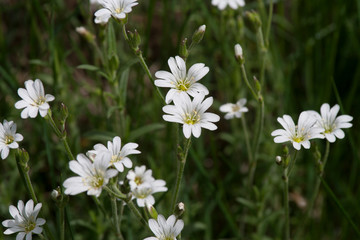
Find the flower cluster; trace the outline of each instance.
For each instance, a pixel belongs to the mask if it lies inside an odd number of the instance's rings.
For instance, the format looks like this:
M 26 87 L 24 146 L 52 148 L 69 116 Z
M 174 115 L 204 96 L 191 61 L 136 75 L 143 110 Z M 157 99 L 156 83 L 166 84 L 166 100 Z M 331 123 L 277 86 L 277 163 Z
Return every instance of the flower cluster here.
M 166 96 L 166 104 L 173 102 L 175 105 L 167 105 L 162 108 L 166 115 L 162 115 L 165 121 L 183 124 L 183 133 L 186 138 L 190 138 L 191 134 L 197 138 L 201 135 L 201 128 L 205 128 L 211 130 L 216 130 L 217 126 L 213 123 L 220 120 L 219 116 L 213 113 L 208 113 L 206 112 L 213 102 L 213 98 L 209 97 L 205 99 L 205 95 L 209 94 L 208 89 L 203 85 L 197 82 L 201 79 L 209 72 L 209 68 L 202 63 L 195 64 L 187 71 L 185 62 L 181 57 L 177 56 L 175 58 L 171 57 L 168 62 L 171 72 L 163 71 L 158 71 L 155 75 L 158 79 L 155 80 L 155 85 L 159 87 L 166 87 L 170 88 Z M 193 100 L 189 97 L 193 97 Z
M 24 203 L 21 199 L 18 203 L 17 208 L 10 204 L 9 211 L 13 219 L 9 219 L 2 222 L 2 225 L 8 229 L 3 233 L 6 235 L 12 234 L 18 232 L 16 240 L 23 240 L 26 236 L 26 240 L 32 240 L 32 233 L 37 234 L 41 234 L 43 230 L 41 226 L 45 224 L 46 221 L 42 218 L 37 218 L 39 212 L 43 204 L 39 203 L 34 207 L 34 203 L 33 200 L 29 200 L 24 206 Z
M 179 219 L 176 218 L 175 215 L 170 215 L 167 221 L 163 215 L 158 215 L 157 220 L 153 219 L 149 219 L 148 221 L 149 227 L 156 237 L 150 237 L 143 239 L 146 240 L 176 240 L 178 235 L 179 235 L 182 230 L 184 226 L 184 224 L 183 220 Z
M 135 167 L 135 169 L 128 172 L 127 177 L 131 190 L 133 198 L 136 198 L 137 204 L 139 207 L 143 207 L 147 205 L 152 205 L 156 202 L 152 194 L 159 192 L 163 192 L 167 191 L 166 182 L 163 180 L 155 180 L 152 176 L 152 170 L 146 170 L 145 165 L 140 167 Z
M 17 149 L 19 146 L 18 142 L 23 140 L 23 136 L 21 134 L 17 133 L 16 132 L 16 124 L 12 121 L 8 122 L 7 120 L 3 120 L 3 125 L 0 121 L 0 148 L 1 158 L 5 160 L 8 156 L 10 149 Z
M 330 142 L 335 142 L 336 138 L 342 139 L 345 135 L 341 128 L 349 128 L 353 125 L 349 122 L 354 118 L 348 115 L 342 115 L 338 117 L 337 116 L 340 107 L 336 104 L 331 110 L 329 104 L 325 103 L 320 108 L 321 115 L 315 111 L 305 111 L 300 114 L 297 126 L 289 115 L 285 115 L 277 119 L 284 129 L 277 129 L 270 134 L 275 137 L 274 140 L 275 143 L 291 142 L 296 150 L 300 150 L 302 145 L 306 149 L 310 149 L 310 140 L 318 138 L 322 139 L 326 138 Z
M 229 6 L 233 9 L 238 9 L 236 8 L 245 6 L 245 1 L 243 0 L 212 0 L 212 5 L 217 6 L 219 10 L 223 10 L 228 6 Z

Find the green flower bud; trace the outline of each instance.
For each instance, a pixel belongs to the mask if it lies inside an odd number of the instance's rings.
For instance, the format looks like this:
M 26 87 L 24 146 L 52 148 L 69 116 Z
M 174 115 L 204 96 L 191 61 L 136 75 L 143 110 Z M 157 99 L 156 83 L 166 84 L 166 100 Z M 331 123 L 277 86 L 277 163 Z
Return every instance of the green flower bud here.
M 182 214 L 183 215 L 185 211 L 185 206 L 183 202 L 179 202 L 181 203 L 178 203 L 175 209 L 174 214 L 177 218 L 181 218 Z
M 146 209 L 149 214 L 151 217 L 151 218 L 156 219 L 157 219 L 158 215 L 158 213 L 154 206 L 146 204 Z
M 180 57 L 183 57 L 181 58 L 186 59 L 188 57 L 189 53 L 187 47 L 187 38 L 185 38 L 180 45 L 179 53 Z
M 203 25 L 199 27 L 194 33 L 192 37 L 192 41 L 196 44 L 200 43 L 203 38 L 204 34 L 205 34 L 206 26 L 207 25 Z
M 249 11 L 245 12 L 245 19 L 251 24 L 252 28 L 252 29 L 255 33 L 262 25 L 262 23 L 259 14 L 255 11 L 251 10 L 253 11 Z

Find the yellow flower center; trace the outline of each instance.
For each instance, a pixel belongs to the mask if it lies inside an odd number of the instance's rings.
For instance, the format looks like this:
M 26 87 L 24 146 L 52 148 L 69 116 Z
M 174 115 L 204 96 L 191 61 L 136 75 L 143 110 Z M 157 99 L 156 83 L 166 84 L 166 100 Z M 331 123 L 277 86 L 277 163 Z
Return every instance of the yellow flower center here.
M 240 110 L 240 106 L 239 106 L 236 104 L 232 106 L 232 111 L 235 112 L 239 111 Z
M 119 14 L 122 12 L 123 12 L 124 9 L 122 8 L 116 8 L 115 11 L 118 15 Z
M 5 138 L 5 144 L 8 145 L 14 142 L 14 137 L 11 135 L 7 135 Z
M 103 186 L 104 180 L 105 179 L 101 176 L 97 176 L 99 177 L 93 177 L 92 181 L 91 182 L 91 186 L 95 188 L 99 188 Z
M 182 91 L 186 91 L 190 88 L 191 84 L 191 82 L 194 78 L 193 76 L 190 80 L 186 78 L 184 79 L 178 80 L 175 87 L 176 89 Z
M 304 137 L 300 136 L 301 137 L 297 136 L 293 138 L 293 142 L 294 141 L 298 143 L 302 142 L 304 139 Z
M 186 113 L 184 119 L 184 123 L 191 125 L 193 125 L 199 122 L 200 120 L 200 116 L 196 110 L 194 110 L 190 113 Z
M 35 222 L 31 221 L 29 222 L 28 222 L 24 228 L 25 232 L 28 233 L 35 229 L 36 225 Z
M 45 103 L 46 101 L 44 97 L 39 97 L 36 102 L 35 102 L 37 106 L 39 106 Z
M 135 176 L 134 182 L 137 184 L 135 185 L 139 185 L 143 183 L 142 178 L 137 176 L 136 178 Z
M 118 155 L 113 155 L 111 159 L 110 164 L 114 164 L 113 163 L 121 161 L 121 160 L 124 158 Z

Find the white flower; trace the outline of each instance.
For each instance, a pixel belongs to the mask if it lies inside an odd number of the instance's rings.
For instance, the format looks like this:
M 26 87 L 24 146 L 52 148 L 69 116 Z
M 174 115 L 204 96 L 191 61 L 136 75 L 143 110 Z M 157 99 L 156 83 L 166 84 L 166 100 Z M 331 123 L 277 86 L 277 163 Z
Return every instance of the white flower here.
M 314 111 L 308 111 L 308 113 L 313 114 L 317 121 L 316 126 L 321 127 L 325 129 L 323 133 L 325 137 L 328 141 L 332 143 L 335 142 L 336 138 L 342 139 L 346 136 L 345 135 L 344 131 L 340 129 L 342 128 L 349 128 L 353 125 L 349 122 L 353 120 L 353 117 L 348 115 L 342 115 L 337 117 L 340 108 L 337 104 L 330 109 L 330 105 L 327 103 L 323 103 L 320 109 L 321 116 L 318 112 Z
M 176 240 L 176 238 L 180 233 L 182 230 L 184 226 L 184 222 L 180 219 L 176 220 L 176 219 L 175 215 L 171 215 L 167 220 L 163 217 L 165 216 L 159 214 L 157 220 L 153 219 L 149 219 L 148 221 L 149 227 L 156 237 L 150 237 L 143 239 L 146 240 Z
M 163 115 L 163 119 L 169 122 L 175 122 L 183 124 L 183 133 L 186 138 L 190 138 L 192 133 L 197 139 L 201 134 L 201 128 L 205 128 L 211 130 L 216 130 L 217 126 L 212 122 L 217 122 L 221 119 L 219 116 L 213 113 L 209 113 L 205 112 L 213 103 L 213 98 L 209 97 L 204 100 L 205 94 L 199 94 L 194 97 L 193 102 L 188 95 L 180 95 L 180 97 L 174 98 L 174 105 L 167 105 L 163 107 L 163 111 L 169 115 Z
M 127 179 L 129 180 L 129 184 L 131 188 L 131 189 L 135 189 L 136 187 L 141 185 L 145 183 L 150 183 L 156 180 L 152 177 L 152 170 L 150 169 L 146 170 L 146 168 L 144 165 L 140 167 L 135 166 L 135 172 L 134 170 L 130 170 L 127 175 Z
M 37 79 L 35 81 L 31 80 L 25 81 L 25 88 L 27 89 L 21 88 L 18 89 L 18 95 L 23 99 L 15 103 L 15 108 L 24 110 L 21 113 L 21 118 L 25 119 L 29 117 L 31 118 L 35 118 L 39 112 L 42 117 L 46 116 L 49 108 L 50 108 L 48 102 L 52 101 L 56 98 L 52 95 L 48 94 L 45 95 L 44 88 L 41 80 Z
M 219 107 L 221 112 L 226 112 L 225 117 L 225 119 L 231 119 L 235 117 L 237 118 L 241 118 L 243 112 L 248 112 L 248 109 L 245 105 L 247 101 L 244 97 L 235 103 L 234 105 L 233 103 L 227 103 Z
M 209 72 L 209 68 L 204 66 L 206 64 L 200 63 L 194 64 L 187 73 L 185 61 L 181 57 L 177 56 L 175 58 L 171 57 L 169 58 L 168 62 L 171 72 L 165 71 L 158 71 L 154 74 L 158 79 L 155 80 L 154 84 L 159 87 L 171 88 L 168 92 L 166 96 L 166 103 L 168 104 L 176 97 L 180 95 L 184 95 L 188 94 L 194 98 L 200 92 L 206 95 L 209 94 L 208 89 L 203 85 L 197 82 L 202 78 Z
M 156 180 L 149 182 L 145 182 L 142 184 L 137 186 L 133 189 L 131 190 L 132 192 L 133 198 L 136 198 L 137 204 L 139 207 L 143 207 L 146 205 L 154 205 L 155 201 L 154 197 L 151 195 L 158 192 L 164 192 L 168 190 L 166 186 L 165 187 L 166 183 L 164 180 Z
M 309 140 L 317 138 L 323 139 L 325 137 L 320 133 L 324 131 L 324 128 L 315 126 L 316 120 L 315 118 L 306 112 L 302 112 L 299 117 L 298 124 L 296 127 L 293 120 L 289 115 L 284 115 L 282 118 L 280 117 L 277 118 L 278 122 L 282 125 L 284 129 L 278 129 L 272 132 L 270 135 L 275 136 L 274 141 L 276 143 L 281 143 L 289 141 L 292 142 L 294 149 L 301 150 L 301 144 L 304 148 L 309 149 L 310 147 L 310 142 Z
M 98 0 L 98 1 L 103 7 L 103 8 L 95 12 L 95 18 L 94 22 L 97 24 L 106 24 L 111 16 L 117 19 L 124 19 L 128 13 L 132 12 L 132 7 L 136 6 L 138 4 L 137 0 Z
M 18 208 L 12 205 L 8 208 L 11 215 L 14 219 L 9 219 L 2 222 L 3 226 L 9 228 L 3 233 L 6 235 L 12 234 L 18 232 L 16 240 L 22 240 L 26 235 L 26 240 L 32 240 L 32 233 L 36 234 L 40 234 L 44 230 L 40 226 L 45 224 L 46 221 L 42 218 L 36 218 L 42 206 L 41 203 L 36 204 L 35 209 L 33 200 L 29 200 L 24 207 L 24 203 L 21 199 L 18 203 Z
M 238 59 L 242 59 L 243 57 L 243 50 L 240 44 L 236 44 L 234 47 L 235 57 Z
M 23 136 L 21 134 L 17 133 L 16 132 L 16 124 L 12 121 L 8 122 L 7 120 L 3 120 L 3 125 L 0 121 L 0 146 L 1 158 L 4 159 L 8 156 L 10 149 L 17 149 L 19 146 L 18 142 L 23 140 Z
M 236 8 L 245 6 L 245 1 L 243 0 L 212 0 L 212 5 L 217 6 L 220 10 L 224 10 L 228 5 L 233 9 L 238 9 Z
M 100 195 L 103 187 L 109 183 L 109 179 L 117 175 L 118 171 L 114 169 L 107 169 L 109 165 L 109 159 L 105 158 L 104 155 L 97 155 L 93 162 L 87 158 L 84 154 L 77 154 L 77 161 L 73 160 L 69 162 L 69 169 L 80 176 L 75 177 L 71 177 L 65 180 L 63 184 L 65 188 L 65 194 L 71 195 L 75 195 L 87 191 L 87 195 L 94 195 L 97 197 Z
M 89 154 L 98 155 L 98 154 L 107 155 L 104 157 L 109 157 L 110 159 L 110 163 L 109 161 L 110 166 L 114 166 L 119 172 L 123 172 L 124 170 L 124 166 L 128 168 L 132 168 L 132 162 L 127 156 L 131 154 L 138 154 L 142 153 L 138 150 L 136 150 L 139 144 L 133 143 L 132 142 L 125 144 L 121 149 L 121 138 L 117 136 L 113 138 L 113 142 L 109 141 L 108 140 L 107 147 L 106 147 L 102 144 L 97 144 L 94 146 L 94 150 L 89 151 Z

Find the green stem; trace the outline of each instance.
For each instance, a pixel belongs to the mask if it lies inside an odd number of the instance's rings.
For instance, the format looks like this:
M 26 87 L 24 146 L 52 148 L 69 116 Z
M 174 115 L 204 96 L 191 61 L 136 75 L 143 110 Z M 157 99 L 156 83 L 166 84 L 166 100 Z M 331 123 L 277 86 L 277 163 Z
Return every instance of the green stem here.
M 21 162 L 20 156 L 17 157 L 15 156 L 18 169 L 20 175 L 28 192 L 33 200 L 35 205 L 38 204 L 38 200 L 37 198 L 33 187 L 31 181 L 29 174 L 29 168 L 27 164 L 28 163 Z M 49 228 L 47 224 L 45 222 L 44 228 L 46 235 L 49 239 L 53 240 L 54 238 L 51 233 Z M 20 155 L 19 151 L 21 150 L 17 150 Z
M 321 176 L 320 178 L 322 183 L 325 189 L 329 194 L 334 201 L 341 212 L 345 217 L 359 237 L 360 237 L 360 231 L 358 227 L 356 225 L 352 220 L 350 216 L 346 211 L 334 193 L 323 178 Z
M 271 26 L 272 19 L 273 13 L 273 0 L 270 0 L 269 13 L 267 24 L 266 30 L 265 41 L 265 45 L 268 49 L 269 45 L 269 38 Z
M 298 152 L 296 149 L 292 160 L 292 162 L 291 160 L 289 167 L 288 176 L 289 178 L 295 166 L 296 161 Z
M 110 196 L 111 198 L 111 203 L 113 218 L 115 228 L 117 237 L 120 239 L 123 239 L 123 237 L 121 233 L 119 217 L 118 214 L 117 201 L 116 197 L 112 196 Z
M 61 240 L 65 240 L 65 210 L 64 206 L 61 206 L 60 209 L 60 238 Z
M 248 155 L 249 161 L 250 166 L 253 161 L 253 158 L 251 148 L 248 132 L 247 127 L 246 121 L 244 116 L 242 116 L 241 118 L 242 124 L 242 126 L 244 130 L 244 132 L 246 144 Z
M 175 210 L 175 206 L 177 201 L 180 188 L 181 182 L 188 153 L 191 143 L 191 137 L 185 141 L 185 149 L 184 147 L 183 151 L 179 156 L 178 168 L 176 181 L 175 186 L 175 191 L 173 197 L 171 208 L 171 210 Z
M 250 187 L 253 183 L 254 178 L 257 164 L 257 155 L 261 137 L 262 132 L 263 134 L 264 118 L 264 102 L 262 97 L 259 97 L 260 107 L 260 117 L 259 124 L 255 140 L 254 149 L 254 151 L 252 155 L 253 157 L 253 161 L 250 165 L 249 183 L 250 185 Z
M 244 80 L 247 86 L 251 92 L 253 96 L 256 100 L 258 100 L 258 96 L 257 95 L 250 84 L 247 77 L 246 70 L 244 64 L 241 64 L 241 72 Z
M 69 159 L 70 160 L 75 160 L 74 156 L 72 153 L 67 140 L 66 133 L 67 132 L 62 133 L 57 126 L 52 116 L 51 108 L 50 110 L 49 108 L 48 113 L 46 116 L 46 120 L 47 118 L 48 122 L 53 129 L 56 134 L 61 141 L 62 141 Z
M 154 80 L 150 71 L 143 57 L 141 50 L 138 48 L 139 49 L 134 49 L 131 47 L 130 40 L 126 32 L 126 29 L 125 24 L 122 24 L 122 29 L 123 35 L 129 46 L 133 51 L 134 53 L 138 58 L 142 67 L 150 80 L 156 89 L 158 94 L 165 103 L 165 99 L 161 92 L 159 88 L 155 85 Z
M 285 215 L 285 240 L 290 240 L 290 231 L 289 206 L 289 193 L 288 174 L 288 167 L 285 167 L 283 172 L 284 190 L 284 197 Z
M 131 200 L 126 202 L 129 207 L 133 213 L 138 219 L 140 222 L 146 226 L 148 226 L 147 222 L 143 217 L 134 204 Z
M 127 199 L 127 196 L 119 191 L 119 190 L 115 188 L 114 190 L 110 189 L 110 188 L 106 186 L 102 188 L 108 192 L 108 193 L 114 197 L 118 198 L 125 201 L 127 204 L 127 205 L 133 213 L 139 220 L 140 222 L 146 226 L 147 226 L 147 222 L 146 221 L 138 210 L 135 206 L 131 200 Z

